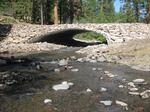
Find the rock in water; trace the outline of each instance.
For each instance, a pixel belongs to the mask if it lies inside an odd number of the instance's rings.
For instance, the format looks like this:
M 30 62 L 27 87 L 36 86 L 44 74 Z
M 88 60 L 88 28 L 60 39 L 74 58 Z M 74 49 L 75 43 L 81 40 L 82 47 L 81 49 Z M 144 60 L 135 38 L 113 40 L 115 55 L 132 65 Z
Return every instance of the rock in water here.
M 140 93 L 140 95 L 142 99 L 146 99 L 150 97 L 150 90 L 145 90 L 144 92 Z
M 63 66 L 68 65 L 68 60 L 63 59 L 61 60 L 60 60 L 58 64 L 60 65 L 58 66 Z
M 130 95 L 140 95 L 140 93 L 138 92 L 129 92 Z
M 62 90 L 67 90 L 71 87 L 69 86 L 73 86 L 73 83 L 69 82 L 69 83 L 66 81 L 65 81 L 60 84 L 55 85 L 52 87 L 55 91 Z
M 128 106 L 128 104 L 124 102 L 116 100 L 116 104 L 126 107 L 124 106 Z
M 52 103 L 52 100 L 50 99 L 45 99 L 44 102 L 45 104 Z
M 108 100 L 104 101 L 100 101 L 100 103 L 104 104 L 106 106 L 111 106 L 112 105 L 112 101 Z
M 92 90 L 88 88 L 86 91 L 87 92 L 92 92 Z
M 60 72 L 60 70 L 61 69 L 57 68 L 53 70 L 56 72 Z
M 142 79 L 136 79 L 132 81 L 135 83 L 142 83 L 146 80 Z
M 106 88 L 102 87 L 100 91 L 102 92 L 106 92 L 108 90 Z
M 80 70 L 75 68 L 70 70 L 73 72 L 78 72 Z

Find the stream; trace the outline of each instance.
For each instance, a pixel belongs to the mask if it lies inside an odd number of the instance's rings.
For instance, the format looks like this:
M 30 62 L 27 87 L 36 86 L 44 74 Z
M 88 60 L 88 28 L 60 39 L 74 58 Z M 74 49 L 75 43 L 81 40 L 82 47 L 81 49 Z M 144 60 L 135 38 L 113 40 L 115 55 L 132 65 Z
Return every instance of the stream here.
M 146 90 L 150 89 L 150 72 L 147 72 L 135 70 L 127 66 L 110 63 L 106 63 L 96 62 L 98 63 L 82 62 L 78 61 L 78 59 L 84 57 L 74 52 L 81 48 L 77 47 L 68 47 L 46 54 L 32 55 L 26 58 L 32 61 L 28 61 L 30 62 L 4 64 L 0 65 L 0 112 L 128 112 L 150 112 L 150 98 L 143 99 L 138 95 L 133 95 L 129 94 L 129 83 L 136 79 L 145 79 L 144 83 L 135 84 L 136 88 L 138 88 L 137 92 L 142 92 Z M 60 84 L 64 81 L 70 82 L 74 84 L 67 90 L 61 90 L 55 91 L 53 88 L 54 85 Z M 58 64 L 61 59 L 67 59 L 68 61 L 67 66 L 61 66 Z M 108 100 L 112 101 L 112 105 L 106 106 L 99 101 L 106 101 Z M 127 103 L 127 106 L 122 106 L 115 103 L 116 99 L 117 100 Z M 49 103 L 44 103 L 45 99 L 53 100 Z

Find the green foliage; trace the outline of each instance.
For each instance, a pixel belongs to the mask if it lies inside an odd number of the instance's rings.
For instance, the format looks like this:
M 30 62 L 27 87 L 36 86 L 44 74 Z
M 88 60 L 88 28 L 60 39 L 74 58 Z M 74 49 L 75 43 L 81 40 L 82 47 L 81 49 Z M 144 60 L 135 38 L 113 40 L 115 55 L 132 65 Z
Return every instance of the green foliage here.
M 127 23 L 136 22 L 141 22 L 146 21 L 144 22 L 150 23 L 150 0 L 119 0 L 123 2 L 123 6 L 121 7 L 121 11 L 118 13 L 115 12 L 114 3 L 115 0 L 58 0 L 58 7 L 59 17 L 60 23 L 64 23 L 62 24 L 69 23 L 105 23 L 124 22 L 122 23 L 129 22 Z M 43 17 L 43 20 L 44 24 L 52 24 L 54 20 L 53 21 L 54 15 L 53 11 L 54 5 L 54 0 L 0 0 L 0 15 L 10 16 L 15 18 L 21 21 L 28 22 L 36 24 L 40 24 L 41 21 Z M 43 7 L 42 15 L 41 13 L 41 7 Z M 146 10 L 143 13 L 142 10 Z M 42 17 L 40 16 L 43 15 Z
M 107 43 L 107 42 L 106 38 L 102 35 L 97 33 L 91 32 L 85 32 L 87 33 L 82 33 L 75 36 L 74 38 L 80 39 L 83 40 L 96 40 L 101 42 L 102 43 Z

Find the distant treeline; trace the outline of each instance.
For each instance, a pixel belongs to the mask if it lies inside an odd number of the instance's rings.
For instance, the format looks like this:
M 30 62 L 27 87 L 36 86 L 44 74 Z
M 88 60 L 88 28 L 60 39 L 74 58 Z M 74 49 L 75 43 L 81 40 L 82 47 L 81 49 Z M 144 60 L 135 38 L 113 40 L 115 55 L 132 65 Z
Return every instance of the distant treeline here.
M 141 22 L 150 23 L 150 0 L 121 0 L 119 1 L 123 4 L 120 9 L 120 12 L 115 12 L 114 1 L 116 0 L 0 0 L 0 13 L 1 15 L 10 16 L 21 21 L 27 22 L 35 24 L 51 24 L 56 23 L 54 24 L 77 23 L 101 23 L 126 22 Z

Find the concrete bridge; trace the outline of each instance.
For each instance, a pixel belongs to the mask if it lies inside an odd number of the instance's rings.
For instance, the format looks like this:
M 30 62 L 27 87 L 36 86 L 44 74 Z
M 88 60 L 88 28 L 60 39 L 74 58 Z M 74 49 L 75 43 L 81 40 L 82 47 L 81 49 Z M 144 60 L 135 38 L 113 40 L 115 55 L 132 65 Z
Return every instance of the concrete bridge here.
M 90 31 L 102 34 L 106 39 L 109 45 L 110 44 L 111 44 L 123 42 L 130 40 L 137 39 L 149 38 L 150 36 L 150 25 L 140 23 L 136 23 L 128 24 L 130 23 L 125 24 L 119 23 L 115 23 L 117 24 L 70 24 L 52 25 L 13 25 L 11 31 L 8 35 L 9 38 L 5 39 L 4 41 L 17 43 L 24 42 L 30 42 L 28 43 L 35 42 L 49 42 L 55 38 L 57 37 L 57 39 L 55 40 L 59 41 L 63 38 L 64 39 L 66 39 L 66 41 L 71 40 L 74 35 L 81 33 Z M 71 37 L 68 38 L 68 35 L 71 35 Z

